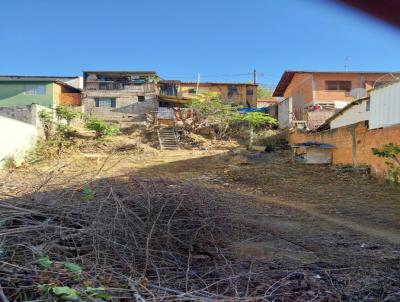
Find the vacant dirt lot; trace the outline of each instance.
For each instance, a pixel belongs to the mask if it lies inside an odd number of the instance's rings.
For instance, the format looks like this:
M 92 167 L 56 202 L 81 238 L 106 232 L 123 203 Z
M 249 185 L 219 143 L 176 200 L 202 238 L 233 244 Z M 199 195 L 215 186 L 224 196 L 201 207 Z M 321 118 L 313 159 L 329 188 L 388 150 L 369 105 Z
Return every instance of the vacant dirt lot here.
M 69 186 L 88 186 L 95 190 L 99 180 L 109 178 L 126 180 L 130 178 L 150 179 L 161 178 L 176 182 L 189 182 L 214 190 L 232 201 L 227 207 L 236 215 L 240 215 L 243 224 L 250 223 L 255 228 L 238 236 L 237 240 L 230 238 L 229 250 L 231 254 L 250 263 L 249 271 L 259 272 L 271 282 L 260 283 L 253 293 L 263 293 L 264 301 L 400 301 L 400 188 L 378 182 L 365 175 L 340 172 L 331 167 L 296 164 L 291 161 L 290 152 L 256 153 L 225 149 L 205 151 L 156 151 L 134 154 L 130 152 L 77 154 L 58 160 L 53 160 L 3 174 L 0 191 L 3 200 L 63 187 L 67 178 Z

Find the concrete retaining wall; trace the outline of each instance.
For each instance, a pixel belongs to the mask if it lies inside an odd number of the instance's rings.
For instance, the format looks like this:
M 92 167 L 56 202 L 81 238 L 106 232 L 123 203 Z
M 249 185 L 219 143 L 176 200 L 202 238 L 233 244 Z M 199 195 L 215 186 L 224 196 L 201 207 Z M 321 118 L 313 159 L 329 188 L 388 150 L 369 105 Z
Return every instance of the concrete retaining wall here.
M 36 126 L 39 128 L 41 127 L 41 124 L 39 116 L 39 112 L 43 110 L 50 111 L 52 109 L 36 104 L 29 105 L 18 106 L 4 107 L 0 107 L 0 116 L 3 116 Z

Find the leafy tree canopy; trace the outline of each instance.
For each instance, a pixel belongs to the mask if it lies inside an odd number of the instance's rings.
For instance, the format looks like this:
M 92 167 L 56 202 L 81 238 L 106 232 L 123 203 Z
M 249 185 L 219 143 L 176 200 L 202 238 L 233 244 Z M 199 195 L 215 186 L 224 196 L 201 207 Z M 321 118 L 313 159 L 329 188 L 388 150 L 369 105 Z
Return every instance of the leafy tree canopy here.
M 272 97 L 273 91 L 275 89 L 261 85 L 260 84 L 257 88 L 257 98 L 260 99 L 267 99 Z

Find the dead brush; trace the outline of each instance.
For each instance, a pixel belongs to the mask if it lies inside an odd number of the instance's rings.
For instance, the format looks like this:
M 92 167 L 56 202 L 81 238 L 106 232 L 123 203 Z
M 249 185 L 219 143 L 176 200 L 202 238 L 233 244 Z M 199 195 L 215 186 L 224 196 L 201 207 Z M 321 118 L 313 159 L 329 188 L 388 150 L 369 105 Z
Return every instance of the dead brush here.
M 92 172 L 90 166 L 76 163 L 69 166 L 60 163 L 45 170 L 21 171 L 6 174 L 0 185 L 0 302 L 21 301 L 254 301 L 368 301 L 400 301 L 398 260 L 379 264 L 371 255 L 367 267 L 360 266 L 359 254 L 354 254 L 354 265 L 339 261 L 335 264 L 321 261 L 304 265 L 295 261 L 265 258 L 236 253 L 235 244 L 257 243 L 277 239 L 302 247 L 303 242 L 256 221 L 265 219 L 274 212 L 259 212 L 260 208 L 254 208 L 253 199 L 246 199 L 244 195 L 214 190 L 191 183 L 174 182 L 163 179 L 124 176 L 98 179 L 100 171 L 108 170 L 108 158 Z
M 0 204 L 0 236 L 4 252 L 3 267 L 13 272 L 14 278 L 0 270 L 0 281 L 9 297 L 20 297 L 21 291 L 31 299 L 38 298 L 37 286 L 43 284 L 61 284 L 79 288 L 86 284 L 122 289 L 113 296 L 116 301 L 135 293 L 144 299 L 167 300 L 183 299 L 218 300 L 227 297 L 239 297 L 245 294 L 246 286 L 237 280 L 248 278 L 237 274 L 236 269 L 226 249 L 230 238 L 247 228 L 233 217 L 226 205 L 230 198 L 191 184 L 179 184 L 160 179 L 150 180 L 131 178 L 124 180 L 104 180 L 97 182 L 94 200 L 86 200 L 82 194 L 70 189 L 37 193 L 33 201 L 25 197 L 9 200 Z M 39 270 L 34 262 L 38 255 L 46 255 L 52 260 L 79 263 L 84 269 L 83 280 L 72 280 L 66 272 L 49 268 L 46 273 Z

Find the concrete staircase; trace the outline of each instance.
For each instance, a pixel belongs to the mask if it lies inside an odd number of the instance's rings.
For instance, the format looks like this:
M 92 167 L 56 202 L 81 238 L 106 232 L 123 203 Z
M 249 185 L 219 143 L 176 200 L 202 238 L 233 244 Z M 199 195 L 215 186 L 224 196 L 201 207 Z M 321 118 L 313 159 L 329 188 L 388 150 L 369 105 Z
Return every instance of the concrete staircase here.
M 157 130 L 158 138 L 161 151 L 162 150 L 175 150 L 179 149 L 179 142 L 177 136 L 173 127 L 169 127 L 167 128 L 161 128 Z

